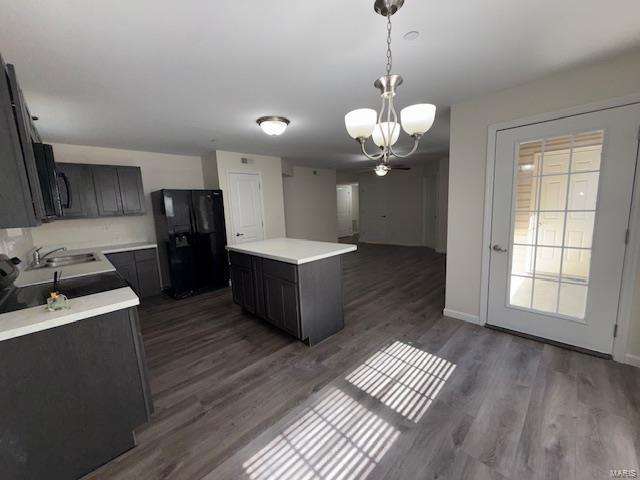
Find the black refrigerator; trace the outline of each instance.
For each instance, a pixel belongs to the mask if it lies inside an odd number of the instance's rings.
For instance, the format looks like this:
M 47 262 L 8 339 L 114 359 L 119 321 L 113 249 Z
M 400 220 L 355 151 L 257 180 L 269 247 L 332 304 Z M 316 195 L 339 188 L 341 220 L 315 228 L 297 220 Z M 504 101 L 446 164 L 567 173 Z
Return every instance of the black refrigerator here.
M 151 193 L 163 285 L 164 289 L 176 298 L 183 298 L 209 290 L 229 286 L 229 269 L 226 249 L 226 235 L 223 202 L 223 194 L 221 190 L 174 190 L 164 189 Z

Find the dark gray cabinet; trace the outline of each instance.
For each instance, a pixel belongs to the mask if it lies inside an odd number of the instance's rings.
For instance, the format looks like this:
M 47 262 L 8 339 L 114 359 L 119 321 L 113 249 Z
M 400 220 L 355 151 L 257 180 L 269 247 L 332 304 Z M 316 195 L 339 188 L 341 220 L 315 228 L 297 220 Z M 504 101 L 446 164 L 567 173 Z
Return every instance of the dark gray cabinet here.
M 98 216 L 114 216 L 123 214 L 122 200 L 119 182 L 118 179 L 117 168 L 113 166 L 100 165 L 91 167 L 93 176 L 93 180 L 97 202 L 98 212 Z
M 343 307 L 342 274 L 341 260 L 339 256 L 332 257 L 300 265 L 296 265 L 233 251 L 229 253 L 233 300 L 248 312 L 254 314 L 275 326 L 310 344 L 314 344 L 344 328 Z
M 57 163 L 58 181 L 63 213 L 61 219 L 92 218 L 108 216 L 141 215 L 146 211 L 141 171 L 140 167 L 63 163 Z
M 57 163 L 58 181 L 58 189 L 60 193 L 60 198 L 62 206 L 62 218 L 66 219 L 85 218 L 90 218 L 98 216 L 98 211 L 95 192 L 93 185 L 93 177 L 90 165 L 82 164 Z
M 255 281 L 252 269 L 251 257 L 247 256 L 237 256 L 231 264 L 230 269 L 230 276 L 232 284 L 234 287 L 232 291 L 234 301 L 244 309 L 251 313 L 256 313 L 256 302 Z
M 121 199 L 122 209 L 124 215 L 139 215 L 145 213 L 145 204 L 143 187 L 142 182 L 141 171 L 139 167 L 130 167 L 118 166 L 116 168 Z
M 0 371 L 0 430 L 3 446 L 0 455 L 0 471 L 2 479 L 23 480 L 41 479 L 60 480 L 79 478 L 134 446 L 133 430 L 147 421 L 152 411 L 143 348 L 141 343 L 136 308 L 117 311 L 54 328 L 0 342 L 0 357 L 4 366 Z
M 33 126 L 30 115 L 12 65 L 6 65 L 0 55 L 0 168 L 2 172 L 0 176 L 0 228 L 38 226 L 46 215 L 33 151 L 32 142 L 40 140 Z
M 109 261 L 113 264 L 117 271 L 130 285 L 139 297 L 146 298 L 160 294 L 162 290 L 161 289 L 157 257 L 157 251 L 154 247 L 149 249 L 114 253 L 105 255 Z

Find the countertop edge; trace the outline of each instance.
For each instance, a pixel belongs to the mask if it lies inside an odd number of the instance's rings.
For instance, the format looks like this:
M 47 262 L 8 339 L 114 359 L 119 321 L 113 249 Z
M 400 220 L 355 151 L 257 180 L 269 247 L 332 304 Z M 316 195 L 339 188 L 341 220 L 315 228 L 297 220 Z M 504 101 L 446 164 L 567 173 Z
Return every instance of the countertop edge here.
M 227 250 L 251 255 L 292 264 L 299 265 L 340 255 L 352 252 L 357 250 L 357 245 L 344 244 L 345 247 L 335 251 L 318 254 L 309 256 L 302 259 L 294 259 L 289 257 L 285 257 L 274 254 L 259 252 L 247 249 L 240 246 L 229 245 L 225 246 Z
M 0 341 L 4 341 L 57 327 L 66 325 L 89 318 L 139 305 L 139 299 L 129 286 L 116 289 L 71 299 L 71 309 L 48 313 L 42 305 L 12 312 L 0 314 Z M 43 319 L 38 321 L 34 321 L 28 317 L 39 312 Z M 10 322 L 19 324 L 3 330 L 2 322 Z M 95 304 L 82 309 L 82 304 L 91 303 L 95 301 Z M 12 320 L 3 320 L 3 316 L 13 316 Z M 114 300 L 114 296 L 119 297 Z M 25 323 L 19 326 L 21 322 Z M 75 306 L 77 310 L 73 310 Z

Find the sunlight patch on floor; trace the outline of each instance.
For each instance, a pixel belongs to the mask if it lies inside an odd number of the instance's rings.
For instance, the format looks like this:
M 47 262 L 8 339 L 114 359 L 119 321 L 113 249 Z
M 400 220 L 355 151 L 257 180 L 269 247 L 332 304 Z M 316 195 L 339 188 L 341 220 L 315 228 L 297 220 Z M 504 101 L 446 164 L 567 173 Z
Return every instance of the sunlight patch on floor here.
M 282 480 L 319 479 L 364 479 L 378 463 L 399 434 L 398 430 L 339 389 L 331 387 L 326 395 L 315 405 L 305 410 L 301 417 L 283 431 L 273 440 L 242 466 L 251 480 L 277 479 Z
M 379 400 L 385 405 L 414 422 L 418 422 L 427 410 L 444 384 L 455 369 L 455 365 L 444 359 L 402 342 L 397 341 L 382 350 L 377 352 L 346 378 L 353 385 Z

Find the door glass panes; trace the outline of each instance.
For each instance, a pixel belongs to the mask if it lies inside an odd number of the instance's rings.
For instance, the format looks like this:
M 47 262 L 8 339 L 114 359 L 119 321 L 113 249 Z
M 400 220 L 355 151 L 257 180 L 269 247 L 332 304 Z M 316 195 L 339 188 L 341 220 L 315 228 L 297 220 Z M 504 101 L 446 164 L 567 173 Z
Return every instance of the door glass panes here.
M 603 131 L 597 131 L 537 140 L 520 144 L 518 150 L 514 201 L 512 246 L 510 250 L 511 272 L 509 302 L 512 306 L 584 320 L 589 282 L 592 242 L 596 212 L 599 176 L 603 141 Z

